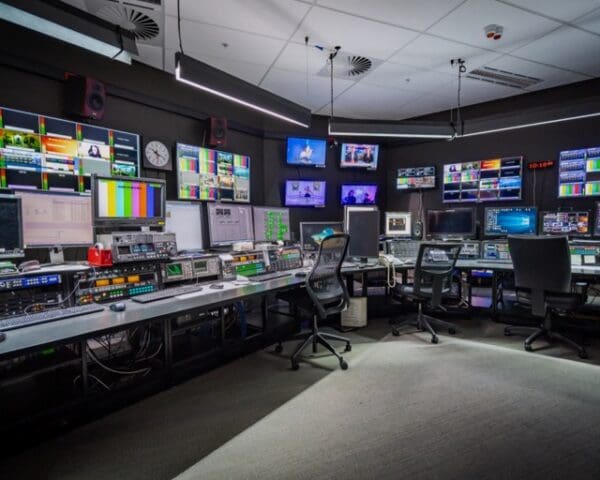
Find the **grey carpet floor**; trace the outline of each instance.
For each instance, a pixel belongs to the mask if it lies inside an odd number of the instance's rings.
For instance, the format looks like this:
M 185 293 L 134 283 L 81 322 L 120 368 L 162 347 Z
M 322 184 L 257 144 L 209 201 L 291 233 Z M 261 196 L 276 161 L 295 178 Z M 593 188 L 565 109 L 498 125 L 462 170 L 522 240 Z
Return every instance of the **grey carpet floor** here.
M 351 360 L 348 372 L 336 371 L 319 381 L 200 461 L 177 478 L 181 480 L 202 479 L 367 479 L 421 479 L 553 479 L 600 478 L 600 371 L 598 367 L 445 336 L 440 345 L 429 345 L 411 334 L 378 343 Z

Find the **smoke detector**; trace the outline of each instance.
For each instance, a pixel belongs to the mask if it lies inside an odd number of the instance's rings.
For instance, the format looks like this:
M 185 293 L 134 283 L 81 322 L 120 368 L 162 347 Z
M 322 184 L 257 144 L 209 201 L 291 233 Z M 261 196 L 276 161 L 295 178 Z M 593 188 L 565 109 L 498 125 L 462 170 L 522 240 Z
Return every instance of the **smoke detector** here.
M 485 37 L 491 40 L 498 40 L 502 38 L 503 32 L 503 26 L 495 24 L 491 24 L 484 27 Z

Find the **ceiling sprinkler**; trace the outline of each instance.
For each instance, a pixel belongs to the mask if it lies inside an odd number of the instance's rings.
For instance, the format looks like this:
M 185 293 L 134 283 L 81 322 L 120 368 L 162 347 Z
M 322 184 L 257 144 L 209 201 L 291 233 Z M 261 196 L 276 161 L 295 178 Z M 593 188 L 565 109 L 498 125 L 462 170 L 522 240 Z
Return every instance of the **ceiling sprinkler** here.
M 503 31 L 503 27 L 500 25 L 495 24 L 491 24 L 484 27 L 484 31 L 487 38 L 491 40 L 498 40 L 502 38 Z

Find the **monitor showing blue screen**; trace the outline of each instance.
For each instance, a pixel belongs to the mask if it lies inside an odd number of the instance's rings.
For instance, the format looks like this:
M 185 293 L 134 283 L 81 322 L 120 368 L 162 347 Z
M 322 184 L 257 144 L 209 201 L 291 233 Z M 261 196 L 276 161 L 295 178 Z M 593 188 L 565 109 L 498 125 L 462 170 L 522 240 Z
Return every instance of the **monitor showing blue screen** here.
M 484 231 L 486 236 L 517 235 L 521 235 L 530 234 L 535 235 L 537 230 L 537 207 L 510 207 L 508 208 L 486 208 L 485 213 Z
M 358 185 L 348 184 L 346 185 L 342 185 L 341 190 L 341 201 L 342 205 L 372 205 L 376 203 L 377 185 Z
M 325 167 L 326 157 L 326 140 L 322 139 L 288 137 L 287 142 L 287 164 L 301 166 L 306 166 Z

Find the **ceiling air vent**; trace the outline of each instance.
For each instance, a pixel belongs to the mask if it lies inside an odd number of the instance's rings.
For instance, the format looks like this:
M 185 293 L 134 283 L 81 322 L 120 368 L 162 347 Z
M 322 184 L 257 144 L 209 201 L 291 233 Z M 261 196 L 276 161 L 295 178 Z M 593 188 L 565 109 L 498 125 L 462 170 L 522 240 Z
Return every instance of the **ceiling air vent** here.
M 382 62 L 377 60 L 358 55 L 350 54 L 341 52 L 334 60 L 334 77 L 339 78 L 354 78 L 363 75 Z M 330 67 L 328 63 L 317 73 L 321 76 L 330 76 Z
M 540 83 L 544 80 L 537 78 L 497 69 L 485 66 L 471 71 L 466 75 L 469 78 L 519 89 L 524 89 Z
M 99 17 L 111 23 L 118 25 L 122 28 L 131 31 L 137 39 L 146 41 L 153 39 L 159 35 L 160 31 L 159 25 L 151 18 L 146 14 L 135 9 L 116 4 L 111 5 L 107 5 L 99 9 L 95 14 Z

